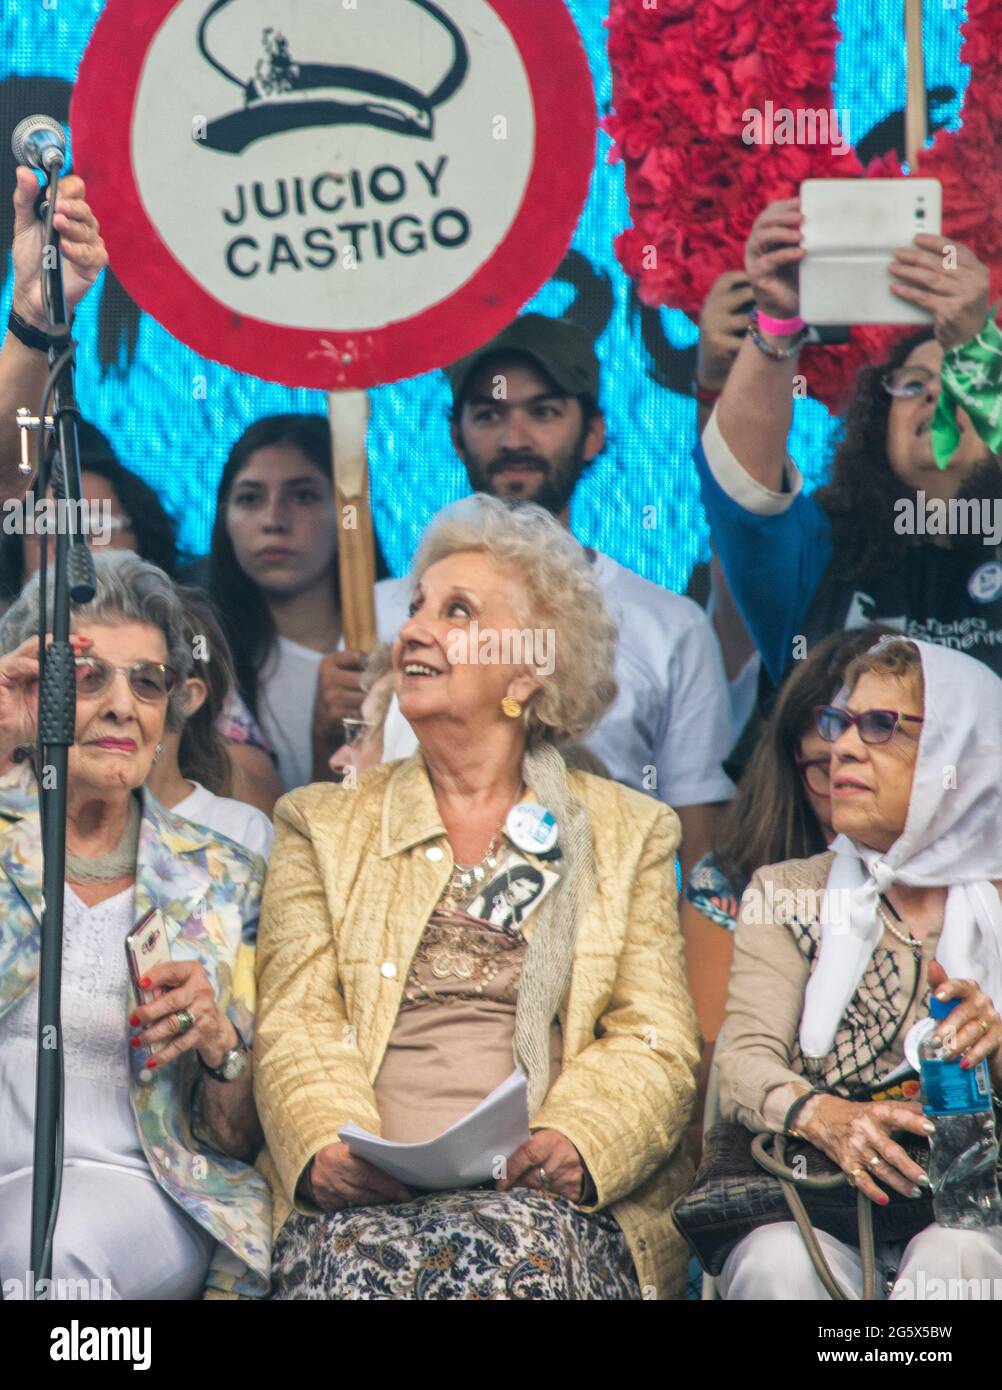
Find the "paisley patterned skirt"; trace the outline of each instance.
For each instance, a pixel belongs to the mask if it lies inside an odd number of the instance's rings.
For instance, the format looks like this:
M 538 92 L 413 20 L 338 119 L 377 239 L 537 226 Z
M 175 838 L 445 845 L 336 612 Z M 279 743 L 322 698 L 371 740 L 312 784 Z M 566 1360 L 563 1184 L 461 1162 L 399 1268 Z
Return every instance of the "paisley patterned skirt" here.
M 273 1252 L 273 1298 L 280 1300 L 433 1300 L 640 1300 L 640 1289 L 625 1238 L 615 1221 L 604 1213 L 589 1216 L 564 1199 L 517 1187 L 506 1192 L 484 1189 L 429 1194 L 404 1204 L 351 1208 L 317 1218 L 292 1212 L 280 1233 Z

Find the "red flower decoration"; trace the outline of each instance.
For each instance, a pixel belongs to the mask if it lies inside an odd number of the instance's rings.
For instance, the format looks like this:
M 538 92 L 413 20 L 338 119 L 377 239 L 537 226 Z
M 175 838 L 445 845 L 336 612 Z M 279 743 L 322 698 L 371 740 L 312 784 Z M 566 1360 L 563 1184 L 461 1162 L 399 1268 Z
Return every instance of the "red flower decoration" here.
M 903 177 L 894 156 L 873 161 L 864 172 L 854 152 L 839 156 L 826 146 L 745 144 L 745 110 L 763 110 L 766 99 L 793 112 L 834 109 L 832 85 L 839 34 L 829 0 L 660 0 L 652 10 L 632 0 L 612 0 L 608 22 L 615 109 L 604 125 L 616 144 L 610 158 L 623 160 L 634 225 L 616 239 L 616 253 L 646 303 L 682 309 L 695 319 L 712 284 L 723 271 L 743 265 L 744 241 L 757 214 L 771 200 L 793 196 L 805 177 Z M 939 179 L 943 185 L 944 233 L 969 246 L 991 269 L 993 298 L 1002 297 L 1002 7 L 997 0 L 969 0 L 962 57 L 972 70 L 959 132 L 940 132 L 918 161 L 917 173 Z M 839 409 L 860 366 L 882 358 L 902 328 L 877 326 L 852 329 L 849 344 L 805 349 L 807 383 L 812 395 Z

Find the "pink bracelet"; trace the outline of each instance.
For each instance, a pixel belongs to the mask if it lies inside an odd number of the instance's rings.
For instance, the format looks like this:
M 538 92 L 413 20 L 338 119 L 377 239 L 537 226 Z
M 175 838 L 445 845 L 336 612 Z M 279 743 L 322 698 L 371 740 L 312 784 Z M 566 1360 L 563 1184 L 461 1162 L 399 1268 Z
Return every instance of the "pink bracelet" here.
M 799 315 L 789 319 L 775 319 L 758 309 L 757 316 L 758 324 L 761 330 L 777 336 L 791 336 L 800 332 L 806 327 L 805 322 Z

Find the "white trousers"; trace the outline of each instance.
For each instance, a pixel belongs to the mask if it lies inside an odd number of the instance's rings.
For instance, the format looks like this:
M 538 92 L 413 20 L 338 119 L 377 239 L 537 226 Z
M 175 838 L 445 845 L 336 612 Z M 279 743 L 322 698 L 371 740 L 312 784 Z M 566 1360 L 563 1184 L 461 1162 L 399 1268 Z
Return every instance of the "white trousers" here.
M 53 1243 L 52 1273 L 54 1298 L 188 1300 L 200 1298 L 215 1241 L 149 1178 L 110 1167 L 69 1165 L 64 1169 L 59 1213 Z M 30 1256 L 31 1172 L 0 1183 L 0 1287 L 6 1300 L 25 1299 Z
M 941 1300 L 1002 1300 L 1002 1227 L 980 1230 L 959 1230 L 929 1225 L 906 1245 L 877 1247 L 877 1296 L 884 1297 L 884 1279 L 896 1271 L 890 1299 Z M 796 1224 L 791 1221 L 761 1227 L 739 1242 L 729 1255 L 716 1282 L 722 1298 L 729 1300 L 786 1300 L 827 1301 L 829 1297 L 815 1271 Z M 863 1282 L 859 1251 L 822 1231 L 816 1231 L 821 1249 L 839 1285 L 852 1296 L 861 1297 Z

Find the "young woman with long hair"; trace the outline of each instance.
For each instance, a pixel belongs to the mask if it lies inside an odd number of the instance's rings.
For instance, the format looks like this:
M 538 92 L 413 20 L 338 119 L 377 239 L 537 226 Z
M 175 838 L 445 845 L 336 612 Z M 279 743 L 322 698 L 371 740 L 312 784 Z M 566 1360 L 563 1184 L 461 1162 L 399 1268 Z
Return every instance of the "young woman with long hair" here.
M 323 701 L 317 708 L 317 689 L 324 657 L 337 651 L 342 639 L 337 556 L 338 519 L 331 475 L 331 437 L 328 421 L 320 415 L 283 414 L 262 418 L 244 431 L 231 450 L 220 480 L 210 553 L 209 584 L 232 653 L 239 692 L 275 750 L 284 789 L 331 777 L 328 758 L 340 739 Z M 377 577 L 387 572 L 377 552 Z

